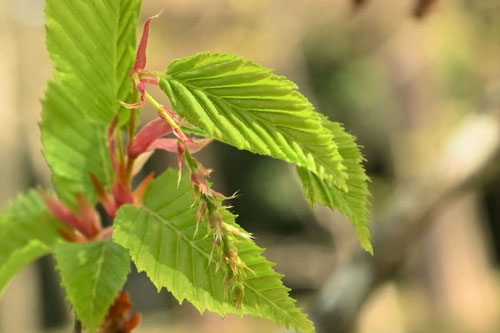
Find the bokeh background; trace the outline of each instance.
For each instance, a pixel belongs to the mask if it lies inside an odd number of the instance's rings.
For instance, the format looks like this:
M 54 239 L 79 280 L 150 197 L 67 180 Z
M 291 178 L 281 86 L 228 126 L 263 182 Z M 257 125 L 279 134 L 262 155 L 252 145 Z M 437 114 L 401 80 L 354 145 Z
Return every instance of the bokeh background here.
M 255 234 L 257 243 L 267 249 L 265 255 L 277 264 L 276 269 L 286 275 L 284 279 L 303 308 L 328 332 L 500 332 L 500 161 L 498 157 L 500 93 L 500 0 L 388 0 L 384 1 L 318 0 L 211 0 L 144 0 L 142 20 L 164 9 L 161 17 L 153 22 L 149 50 L 149 68 L 163 70 L 172 59 L 208 50 L 235 53 L 257 61 L 294 80 L 319 111 L 344 124 L 364 148 L 367 171 L 371 178 L 373 229 L 376 235 L 374 258 L 361 253 L 351 225 L 342 215 L 318 207 L 312 210 L 303 198 L 302 189 L 292 166 L 215 143 L 198 157 L 213 170 L 217 189 L 229 195 L 239 189 L 241 195 L 231 202 L 242 226 Z M 51 67 L 44 45 L 43 0 L 0 0 L 0 208 L 12 197 L 32 186 L 50 186 L 50 174 L 42 156 L 39 137 L 40 102 Z M 11 284 L 0 302 L 0 332 L 72 332 L 73 319 L 53 267 L 53 258 L 45 258 L 25 269 Z M 282 328 L 263 320 L 230 316 L 224 319 L 208 313 L 202 316 L 189 304 L 179 305 L 164 289 L 159 295 L 144 274 L 132 273 L 126 286 L 136 307 L 144 316 L 139 332 L 283 332 Z M 175 162 L 175 157 L 157 152 L 146 168 L 160 170 Z M 155 114 L 146 108 L 141 116 L 144 123 Z M 465 180 L 460 177 L 462 170 L 469 171 Z

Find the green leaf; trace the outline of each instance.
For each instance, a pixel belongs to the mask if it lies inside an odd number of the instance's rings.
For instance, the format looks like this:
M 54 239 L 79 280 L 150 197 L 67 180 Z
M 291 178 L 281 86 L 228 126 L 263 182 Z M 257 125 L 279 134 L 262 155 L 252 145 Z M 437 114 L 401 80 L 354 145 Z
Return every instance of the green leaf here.
M 348 192 L 344 192 L 331 182 L 304 168 L 298 167 L 297 170 L 302 181 L 305 194 L 311 205 L 318 203 L 329 207 L 334 210 L 338 210 L 347 216 L 355 227 L 359 239 L 363 248 L 373 255 L 373 249 L 370 241 L 371 233 L 368 227 L 369 221 L 367 217 L 370 200 L 370 193 L 368 189 L 368 184 L 369 179 L 366 174 L 362 163 L 364 160 L 354 137 L 346 132 L 341 124 L 329 121 L 324 117 L 325 125 L 332 133 L 339 148 L 339 151 L 343 158 L 343 163 L 346 164 L 348 177 L 347 184 Z
M 252 240 L 241 240 L 236 245 L 240 257 L 255 274 L 249 272 L 243 281 L 245 295 L 239 310 L 224 291 L 224 272 L 216 270 L 217 254 L 209 261 L 212 249 L 213 239 L 205 236 L 207 230 L 205 222 L 200 223 L 198 232 L 195 234 L 197 205 L 193 205 L 193 194 L 191 184 L 185 174 L 177 188 L 177 171 L 170 169 L 161 176 L 152 182 L 145 196 L 143 207 L 127 205 L 121 207 L 115 221 L 114 240 L 129 250 L 131 256 L 139 271 L 145 271 L 158 290 L 165 286 L 181 303 L 185 298 L 201 312 L 208 310 L 213 311 L 223 316 L 229 313 L 242 315 L 249 314 L 275 321 L 279 324 L 306 332 L 314 332 L 313 325 L 295 304 L 294 300 L 288 295 L 289 289 L 282 284 L 280 275 L 271 268 L 275 265 L 262 256 L 263 249 L 259 248 Z M 235 217 L 225 210 L 223 216 L 225 222 L 236 226 L 234 222 Z
M 176 112 L 194 125 L 207 132 L 209 136 L 238 148 L 284 160 L 306 168 L 331 181 L 341 188 L 345 187 L 346 173 L 339 152 L 331 134 L 322 124 L 320 116 L 306 98 L 298 92 L 295 84 L 284 77 L 274 74 L 272 70 L 234 55 L 213 53 L 201 53 L 194 56 L 173 61 L 160 80 L 160 87 L 168 96 Z
M 141 0 L 74 0 L 70 1 L 46 0 L 46 15 L 47 47 L 55 68 L 53 78 L 49 81 L 45 96 L 42 102 L 43 108 L 41 128 L 44 153 L 54 175 L 54 182 L 59 194 L 63 194 L 66 202 L 73 198 L 75 193 L 82 192 L 91 198 L 95 197 L 89 174 L 93 172 L 104 185 L 109 185 L 113 178 L 110 158 L 108 153 L 107 132 L 108 126 L 121 108 L 119 101 L 127 99 L 132 84 L 128 75 L 133 65 L 135 54 L 135 31 L 141 4 Z
M 110 123 L 120 107 L 119 102 L 127 97 L 130 92 L 131 84 L 129 73 L 133 65 L 135 57 L 135 41 L 136 27 L 141 4 L 141 0 L 74 0 L 70 1 L 46 0 L 46 44 L 55 68 L 53 83 L 64 88 L 62 93 L 66 92 L 68 96 L 75 102 L 75 109 L 68 109 L 67 112 L 80 112 L 90 119 L 94 119 L 100 123 Z
M 0 295 L 1 295 L 11 278 L 18 273 L 21 269 L 34 260 L 50 252 L 51 248 L 57 241 L 60 237 L 57 231 L 61 224 L 51 217 L 46 208 L 43 200 L 36 191 L 30 191 L 27 194 L 20 196 L 7 207 L 0 215 Z
M 78 318 L 90 332 L 95 332 L 100 327 L 112 304 L 125 283 L 130 269 L 130 260 L 126 250 L 111 240 L 97 242 L 81 243 L 64 243 L 57 246 L 55 252 L 57 266 L 62 278 L 62 283 L 66 290 L 67 296 Z
M 52 95 L 48 92 L 54 92 L 51 81 L 44 104 L 44 112 L 41 126 L 42 130 L 42 140 L 45 156 L 52 171 L 53 182 L 61 199 L 65 202 L 71 204 L 76 202 L 76 193 L 84 193 L 90 202 L 96 201 L 96 196 L 90 175 L 93 172 L 103 185 L 110 185 L 114 180 L 113 170 L 107 144 L 107 126 L 82 120 L 77 112 L 67 112 L 72 106 L 64 107 L 65 100 L 57 98 L 62 96 Z

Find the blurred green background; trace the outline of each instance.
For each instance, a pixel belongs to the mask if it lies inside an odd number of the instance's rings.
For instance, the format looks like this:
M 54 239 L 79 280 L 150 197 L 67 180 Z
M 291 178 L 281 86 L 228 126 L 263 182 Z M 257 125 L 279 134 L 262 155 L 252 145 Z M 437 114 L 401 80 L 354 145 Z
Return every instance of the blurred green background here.
M 463 0 L 420 1 L 432 3 L 424 17 L 415 18 L 416 0 L 357 1 L 341 0 L 252 0 L 188 0 L 182 1 L 144 0 L 141 22 L 163 9 L 161 17 L 153 22 L 148 52 L 149 68 L 162 70 L 174 59 L 207 50 L 234 53 L 257 61 L 294 80 L 319 111 L 344 124 L 349 132 L 357 136 L 367 160 L 366 169 L 372 179 L 373 219 L 391 210 L 391 192 L 401 184 L 425 174 L 460 123 L 472 115 L 482 113 L 490 93 L 500 85 L 500 0 L 467 1 Z M 497 162 L 487 168 L 488 177 L 444 203 L 428 217 L 432 223 L 414 243 L 398 273 L 376 290 L 359 311 L 355 332 L 500 332 L 500 169 Z M 284 280 L 308 313 L 317 292 L 329 277 L 359 246 L 349 222 L 341 215 L 319 207 L 312 210 L 305 201 L 293 166 L 215 143 L 198 155 L 205 165 L 215 170 L 212 178 L 218 190 L 228 195 L 239 190 L 240 196 L 231 202 L 242 226 L 256 235 L 256 242 L 267 249 L 265 254 L 277 264 L 276 269 L 286 275 Z M 0 207 L 4 207 L 10 198 L 31 186 L 49 186 L 50 176 L 42 155 L 39 139 L 40 100 L 52 68 L 44 44 L 43 0 L 0 0 L 0 144 Z M 0 303 L 0 332 L 70 332 L 73 322 L 51 258 L 45 258 L 23 271 L 11 284 Z M 259 319 L 228 316 L 224 320 L 213 314 L 201 315 L 187 303 L 180 306 L 164 289 L 159 295 L 144 274 L 132 273 L 126 287 L 131 293 L 134 309 L 143 313 L 143 322 L 138 332 L 282 332 L 281 328 Z M 156 152 L 146 168 L 160 170 L 175 163 L 175 156 Z M 146 109 L 141 116 L 144 123 L 154 116 L 154 110 Z

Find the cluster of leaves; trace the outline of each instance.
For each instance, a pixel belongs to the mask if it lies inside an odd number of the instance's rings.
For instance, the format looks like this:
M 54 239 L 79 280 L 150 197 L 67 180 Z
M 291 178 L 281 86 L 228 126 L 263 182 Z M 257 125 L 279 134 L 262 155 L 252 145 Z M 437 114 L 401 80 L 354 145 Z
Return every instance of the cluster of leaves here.
M 49 81 L 44 100 L 41 126 L 44 154 L 51 168 L 57 196 L 38 191 L 31 191 L 13 201 L 0 216 L 0 293 L 14 275 L 28 263 L 48 253 L 54 253 L 68 298 L 77 316 L 91 333 L 99 330 L 112 332 L 110 326 L 128 332 L 139 322 L 138 316 L 128 317 L 130 305 L 126 294 L 119 294 L 130 270 L 130 258 L 140 271 L 144 271 L 159 291 L 166 287 L 181 303 L 185 298 L 202 312 L 208 310 L 221 314 L 251 314 L 306 332 L 314 332 L 314 326 L 295 304 L 281 278 L 248 233 L 236 224 L 234 215 L 223 204 L 229 198 L 214 191 L 208 181 L 210 171 L 191 155 L 214 139 L 236 147 L 296 164 L 308 200 L 340 211 L 350 218 L 365 249 L 372 253 L 367 216 L 369 193 L 361 155 L 355 140 L 340 124 L 330 121 L 317 112 L 292 82 L 253 62 L 230 54 L 204 53 L 173 61 L 164 73 L 145 70 L 147 40 L 151 19 L 146 21 L 142 38 L 136 54 L 135 36 L 141 0 L 72 1 L 46 0 L 47 46 L 55 67 L 53 78 Z M 147 152 L 161 148 L 178 154 L 180 170 L 169 169 L 158 177 L 148 176 L 135 188 L 130 184 Z M 158 117 L 137 132 L 136 125 L 139 110 L 148 101 L 158 110 Z M 146 90 L 148 84 L 158 85 L 171 101 L 173 111 L 158 103 Z M 95 207 L 99 202 L 113 220 L 113 227 L 104 228 Z M 202 137 L 196 140 L 185 133 Z M 184 162 L 188 171 L 180 171 Z M 123 144 L 127 133 L 128 145 Z

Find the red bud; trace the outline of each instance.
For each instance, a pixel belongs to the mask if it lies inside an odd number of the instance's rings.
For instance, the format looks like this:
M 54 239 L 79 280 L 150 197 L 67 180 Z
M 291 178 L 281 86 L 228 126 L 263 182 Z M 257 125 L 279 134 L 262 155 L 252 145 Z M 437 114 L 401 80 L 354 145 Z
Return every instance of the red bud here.
M 141 154 L 149 150 L 150 145 L 156 140 L 161 137 L 171 132 L 172 132 L 172 128 L 165 120 L 161 118 L 157 118 L 144 126 L 139 132 L 135 138 L 128 146 L 128 155 L 131 157 L 136 157 Z
M 120 182 L 116 182 L 113 186 L 113 194 L 117 202 L 118 207 L 124 204 L 132 204 L 134 201 L 133 196 L 130 190 L 124 185 Z

